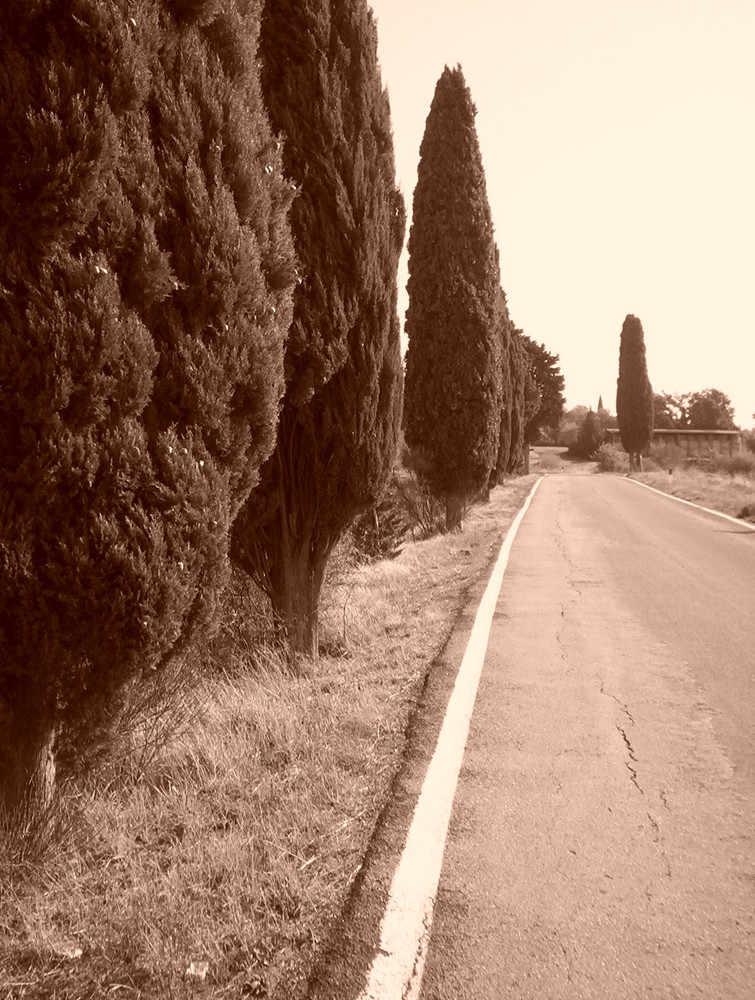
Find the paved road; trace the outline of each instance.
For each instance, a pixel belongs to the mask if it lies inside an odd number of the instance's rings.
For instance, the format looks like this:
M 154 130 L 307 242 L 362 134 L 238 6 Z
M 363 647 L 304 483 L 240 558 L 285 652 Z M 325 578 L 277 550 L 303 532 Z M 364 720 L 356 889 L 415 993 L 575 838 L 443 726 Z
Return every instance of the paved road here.
M 750 999 L 755 990 L 755 533 L 667 500 L 620 478 L 551 476 L 542 483 L 515 542 L 495 618 L 451 820 L 421 996 L 425 1000 L 551 1000 Z

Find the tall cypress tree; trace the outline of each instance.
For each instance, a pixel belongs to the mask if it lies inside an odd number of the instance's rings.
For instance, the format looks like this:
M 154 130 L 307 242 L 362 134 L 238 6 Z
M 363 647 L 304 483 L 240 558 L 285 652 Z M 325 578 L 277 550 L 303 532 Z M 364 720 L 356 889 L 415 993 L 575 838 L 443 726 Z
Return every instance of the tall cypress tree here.
M 397 269 L 405 225 L 403 201 L 396 187 L 389 100 L 380 80 L 375 22 L 366 0 L 266 0 L 260 42 L 263 90 L 271 121 L 283 140 L 285 173 L 299 189 L 290 217 L 302 276 L 294 298 L 294 317 L 286 352 L 286 389 L 275 453 L 265 467 L 261 486 L 251 497 L 234 529 L 233 557 L 267 592 L 292 653 L 318 654 L 318 601 L 328 557 L 340 536 L 356 515 L 374 503 L 388 481 L 395 455 L 400 421 L 402 380 L 397 300 Z
M 532 396 L 532 387 L 533 381 L 527 356 L 521 341 L 521 331 L 512 327 L 509 338 L 510 368 L 512 375 L 512 396 L 510 426 L 510 439 L 507 472 L 513 474 L 519 471 L 525 461 L 525 431 L 528 408 L 528 401 Z
M 642 469 L 642 452 L 646 450 L 652 440 L 654 421 L 653 391 L 648 375 L 644 334 L 641 321 L 631 314 L 625 317 L 620 336 L 619 372 L 617 383 L 616 413 L 622 445 L 629 454 L 630 470 Z
M 292 249 L 286 216 L 290 199 L 261 102 L 253 54 L 258 15 L 254 4 L 127 2 L 123 0 L 67 0 L 32 4 L 11 0 L 0 10 L 0 146 L 5 150 L 0 167 L 0 805 L 13 810 L 26 801 L 45 803 L 53 791 L 56 764 L 72 765 L 125 682 L 156 671 L 180 652 L 196 628 L 211 623 L 218 588 L 226 576 L 229 523 L 273 443 L 282 378 L 283 343 L 294 279 Z
M 494 234 L 478 140 L 474 122 L 476 110 L 459 66 L 454 69 L 445 68 L 436 86 L 421 146 L 409 244 L 409 305 L 405 324 L 409 342 L 406 360 L 405 434 L 408 445 L 423 452 L 432 489 L 446 497 L 446 520 L 448 529 L 459 528 L 465 501 L 485 483 L 495 465 L 500 418 L 497 360 L 500 338 L 497 322 L 499 279 Z
M 516 370 L 512 363 L 511 339 L 513 326 L 509 315 L 505 292 L 500 288 L 498 310 L 498 328 L 500 340 L 499 370 L 500 386 L 500 423 L 495 465 L 490 478 L 490 487 L 502 484 L 507 474 L 512 444 L 512 414 L 516 389 Z

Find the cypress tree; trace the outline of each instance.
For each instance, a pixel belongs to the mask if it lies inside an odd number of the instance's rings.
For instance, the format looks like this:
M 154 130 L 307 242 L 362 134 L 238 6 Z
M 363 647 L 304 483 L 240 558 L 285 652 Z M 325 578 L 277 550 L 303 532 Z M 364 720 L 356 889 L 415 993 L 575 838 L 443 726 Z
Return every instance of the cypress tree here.
M 652 439 L 654 420 L 654 404 L 652 387 L 648 376 L 643 328 L 640 320 L 632 315 L 627 315 L 623 324 L 620 337 L 619 372 L 617 383 L 617 396 L 616 407 L 618 426 L 623 447 L 629 453 L 630 471 L 636 468 L 642 469 L 642 452 L 648 448 Z
M 499 368 L 500 390 L 500 423 L 495 465 L 490 478 L 491 487 L 503 483 L 508 469 L 512 439 L 512 413 L 516 388 L 515 383 L 515 372 L 512 366 L 512 352 L 510 343 L 512 335 L 512 323 L 509 315 L 505 292 L 501 289 L 499 293 L 498 318 L 498 328 L 500 340 Z
M 509 338 L 510 366 L 512 381 L 512 393 L 509 454 L 507 470 L 509 474 L 517 473 L 525 462 L 525 431 L 529 407 L 528 402 L 533 397 L 533 380 L 527 355 L 521 341 L 521 331 L 512 327 Z
M 400 423 L 402 376 L 397 300 L 397 270 L 405 223 L 403 201 L 396 186 L 389 100 L 380 80 L 375 22 L 366 0 L 267 0 L 264 7 L 260 45 L 263 91 L 271 121 L 283 140 L 284 171 L 299 190 L 290 216 L 302 275 L 294 297 L 294 316 L 286 351 L 286 387 L 275 453 L 264 468 L 262 482 L 242 512 L 234 530 L 233 556 L 267 593 L 292 656 L 318 654 L 318 600 L 331 549 L 357 514 L 374 504 L 387 483 L 394 462 Z
M 409 342 L 406 359 L 405 435 L 409 447 L 421 449 L 426 459 L 428 479 L 434 491 L 446 497 L 446 522 L 449 529 L 459 528 L 465 501 L 486 483 L 495 464 L 500 421 L 497 302 L 499 291 L 497 253 L 479 145 L 474 122 L 476 110 L 459 66 L 454 69 L 445 68 L 436 86 L 421 146 L 409 244 L 409 305 L 405 324 Z
M 261 102 L 253 55 L 258 15 L 255 4 L 173 3 L 79 0 L 29 4 L 10 0 L 0 12 L 0 144 L 5 152 L 0 168 L 0 806 L 10 809 L 50 801 L 57 766 L 76 767 L 89 735 L 101 726 L 123 685 L 158 670 L 184 650 L 195 629 L 212 623 L 217 591 L 226 574 L 229 524 L 273 443 L 277 402 L 282 388 L 283 341 L 294 278 L 287 210 L 290 200 Z
M 580 424 L 575 444 L 573 450 L 577 456 L 587 459 L 593 457 L 604 442 L 604 431 L 599 416 L 590 409 Z

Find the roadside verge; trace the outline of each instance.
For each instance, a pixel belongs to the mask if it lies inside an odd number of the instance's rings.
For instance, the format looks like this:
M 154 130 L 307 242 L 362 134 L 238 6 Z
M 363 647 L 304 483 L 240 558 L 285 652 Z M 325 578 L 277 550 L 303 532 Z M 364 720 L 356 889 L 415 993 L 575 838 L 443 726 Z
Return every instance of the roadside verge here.
M 510 552 L 518 528 L 541 480 L 537 479 L 508 529 L 489 578 L 477 587 L 439 659 L 435 662 L 412 725 L 407 754 L 369 849 L 362 872 L 311 985 L 310 1000 L 347 1000 L 415 1000 L 419 992 L 446 836 L 491 625 Z
M 755 531 L 755 524 L 743 518 L 738 518 L 714 509 L 709 508 L 682 497 L 659 489 L 649 484 L 636 479 L 630 476 L 624 478 L 638 486 L 669 498 L 674 501 L 700 510 L 708 514 L 724 519 L 745 529 Z

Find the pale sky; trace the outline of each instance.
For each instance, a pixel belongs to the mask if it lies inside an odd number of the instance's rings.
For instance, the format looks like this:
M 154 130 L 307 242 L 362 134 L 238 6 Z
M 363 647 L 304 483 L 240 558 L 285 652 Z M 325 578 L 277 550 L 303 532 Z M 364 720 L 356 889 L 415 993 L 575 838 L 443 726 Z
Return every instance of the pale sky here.
M 754 426 L 755 398 L 755 0 L 464 0 L 370 0 L 377 20 L 382 74 L 390 93 L 398 175 L 410 214 L 420 146 L 435 85 L 445 65 L 460 63 L 478 112 L 476 121 L 501 260 L 502 282 L 514 323 L 560 358 L 568 406 L 597 404 L 598 396 L 614 411 L 620 331 L 625 315 L 633 312 L 643 323 L 650 379 L 655 391 L 684 392 L 716 387 L 731 397 L 740 426 Z M 402 322 L 406 307 L 406 254 L 401 265 L 399 311 Z

